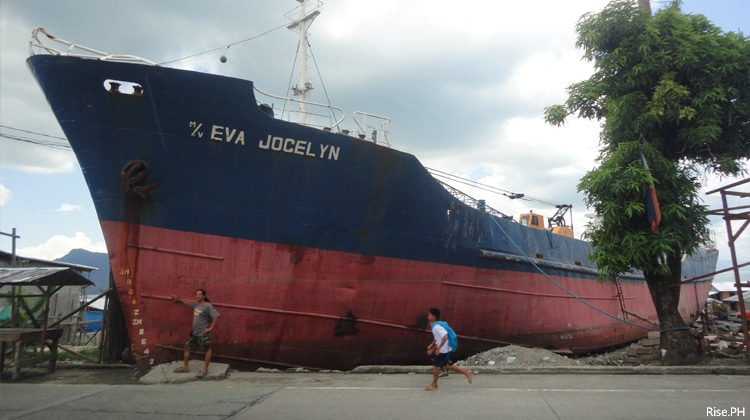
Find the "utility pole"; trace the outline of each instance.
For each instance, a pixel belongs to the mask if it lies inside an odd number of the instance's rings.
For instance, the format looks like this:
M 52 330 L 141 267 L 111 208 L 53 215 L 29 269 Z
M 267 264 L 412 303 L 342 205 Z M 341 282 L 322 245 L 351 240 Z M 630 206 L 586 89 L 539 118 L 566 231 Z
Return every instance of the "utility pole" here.
M 651 16 L 651 13 L 650 0 L 638 0 L 639 7 L 644 10 L 647 11 Z
M 12 228 L 12 234 L 9 234 L 4 232 L 0 232 L 0 235 L 8 236 L 12 238 L 12 244 L 11 263 L 11 267 L 16 267 L 17 256 L 16 255 L 16 239 L 17 239 L 21 238 L 16 233 L 16 228 Z

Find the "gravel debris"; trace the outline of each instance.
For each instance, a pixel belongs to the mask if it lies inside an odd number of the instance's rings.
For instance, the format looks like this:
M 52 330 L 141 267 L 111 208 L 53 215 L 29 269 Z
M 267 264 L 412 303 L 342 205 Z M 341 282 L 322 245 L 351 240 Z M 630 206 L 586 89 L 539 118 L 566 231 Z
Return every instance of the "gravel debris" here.
M 519 366 L 523 367 L 532 366 L 583 366 L 587 365 L 608 366 L 623 366 L 626 349 L 619 349 L 606 353 L 584 356 L 568 356 L 557 354 L 549 350 L 530 348 L 514 345 L 496 348 L 472 356 L 455 364 L 462 366 Z

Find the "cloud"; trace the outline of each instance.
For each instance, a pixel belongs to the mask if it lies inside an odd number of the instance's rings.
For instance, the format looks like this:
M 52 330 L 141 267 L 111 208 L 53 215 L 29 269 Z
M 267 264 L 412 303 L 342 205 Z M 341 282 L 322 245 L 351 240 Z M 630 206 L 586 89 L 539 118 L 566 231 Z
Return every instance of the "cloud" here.
M 4 150 L 7 158 L 0 158 L 0 163 L 7 168 L 19 170 L 23 172 L 34 174 L 50 174 L 69 173 L 74 172 L 76 167 L 75 160 L 75 156 L 70 152 L 57 151 L 40 146 L 34 147 L 30 147 L 20 143 L 15 144 L 11 143 Z
M 0 183 L 0 206 L 2 206 L 9 202 L 11 200 L 12 192 Z
M 62 203 L 59 208 L 54 211 L 58 212 L 62 212 L 64 213 L 66 212 L 70 212 L 78 210 L 82 208 L 80 205 L 75 205 L 66 203 Z
M 42 244 L 33 247 L 19 248 L 16 253 L 22 257 L 43 259 L 48 260 L 54 260 L 62 257 L 68 254 L 72 249 L 84 249 L 93 252 L 107 252 L 106 246 L 104 242 L 94 243 L 82 232 L 76 232 L 74 237 L 68 237 L 61 235 L 55 235 Z

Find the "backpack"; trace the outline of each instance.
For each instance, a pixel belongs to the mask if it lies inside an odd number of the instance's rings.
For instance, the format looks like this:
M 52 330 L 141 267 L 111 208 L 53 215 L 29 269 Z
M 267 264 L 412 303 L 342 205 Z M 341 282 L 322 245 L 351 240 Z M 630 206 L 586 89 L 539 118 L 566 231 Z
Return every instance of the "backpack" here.
M 437 324 L 443 327 L 447 331 L 448 337 L 448 344 L 451 348 L 453 352 L 457 351 L 458 342 L 457 341 L 457 335 L 448 324 L 444 321 L 435 321 L 434 324 Z

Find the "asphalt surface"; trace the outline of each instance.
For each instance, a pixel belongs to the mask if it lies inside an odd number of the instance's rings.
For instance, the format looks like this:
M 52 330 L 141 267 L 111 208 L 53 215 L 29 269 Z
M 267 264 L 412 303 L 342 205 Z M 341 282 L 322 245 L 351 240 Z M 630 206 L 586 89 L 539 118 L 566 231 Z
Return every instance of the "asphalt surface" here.
M 139 378 L 131 367 L 86 369 L 59 369 L 53 373 L 26 371 L 19 381 L 11 381 L 4 371 L 0 385 L 0 419 L 130 419 L 134 418 L 159 419 L 435 419 L 700 419 L 711 417 L 750 417 L 750 366 L 720 367 L 659 367 L 615 368 L 611 367 L 549 368 L 475 368 L 472 385 L 459 373 L 440 380 L 438 391 L 424 391 L 423 386 L 432 380 L 427 366 L 371 366 L 348 372 L 268 371 L 237 372 L 220 363 L 212 363 L 207 378 L 194 378 L 202 363 L 193 361 L 190 373 L 174 373 L 178 363 L 158 366 Z

